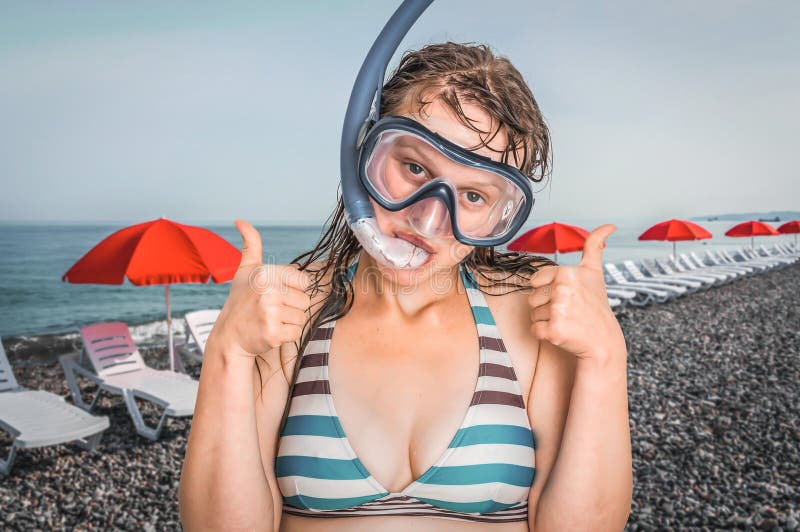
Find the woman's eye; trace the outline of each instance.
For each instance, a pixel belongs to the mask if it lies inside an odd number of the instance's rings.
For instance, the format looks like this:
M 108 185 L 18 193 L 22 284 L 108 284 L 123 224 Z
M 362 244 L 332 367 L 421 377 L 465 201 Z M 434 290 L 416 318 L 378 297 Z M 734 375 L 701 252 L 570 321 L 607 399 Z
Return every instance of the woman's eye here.
M 468 191 L 467 193 L 466 191 L 466 197 L 469 202 L 474 204 L 478 204 L 482 202 L 484 202 L 484 198 L 479 194 L 476 192 L 472 191 Z
M 425 174 L 425 170 L 419 165 L 415 163 L 406 163 L 406 165 L 411 173 L 417 176 L 422 176 Z

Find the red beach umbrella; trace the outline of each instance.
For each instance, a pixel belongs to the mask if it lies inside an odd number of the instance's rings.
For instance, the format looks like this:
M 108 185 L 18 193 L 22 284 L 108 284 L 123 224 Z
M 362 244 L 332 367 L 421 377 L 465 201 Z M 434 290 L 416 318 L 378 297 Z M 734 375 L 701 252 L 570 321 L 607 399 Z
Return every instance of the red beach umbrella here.
M 797 234 L 800 233 L 800 220 L 793 220 L 795 221 L 790 221 L 783 224 L 779 227 L 777 229 L 778 232 L 784 234 L 794 234 L 795 244 L 797 244 Z
M 177 223 L 163 217 L 120 229 L 97 244 L 74 264 L 62 277 L 62 281 L 73 283 L 112 284 L 122 284 L 125 278 L 137 286 L 164 284 L 166 301 L 170 366 L 174 370 L 174 347 L 172 341 L 172 324 L 170 315 L 169 284 L 174 283 L 205 283 L 212 279 L 217 283 L 231 281 L 241 261 L 241 251 L 213 232 L 203 228 Z
M 641 234 L 638 238 L 639 241 L 648 240 L 669 241 L 673 242 L 673 256 L 676 256 L 676 241 L 709 239 L 713 236 L 710 232 L 701 226 L 692 222 L 678 219 L 671 219 L 654 225 Z
M 778 231 L 770 225 L 763 222 L 750 220 L 752 221 L 743 222 L 734 226 L 727 231 L 726 231 L 725 235 L 731 237 L 751 237 L 751 250 L 754 246 L 754 236 L 762 236 L 779 235 Z
M 558 253 L 582 251 L 585 239 L 589 234 L 587 230 L 576 226 L 554 222 L 531 229 L 511 242 L 507 248 L 512 251 L 525 251 L 539 253 L 554 253 L 556 261 Z

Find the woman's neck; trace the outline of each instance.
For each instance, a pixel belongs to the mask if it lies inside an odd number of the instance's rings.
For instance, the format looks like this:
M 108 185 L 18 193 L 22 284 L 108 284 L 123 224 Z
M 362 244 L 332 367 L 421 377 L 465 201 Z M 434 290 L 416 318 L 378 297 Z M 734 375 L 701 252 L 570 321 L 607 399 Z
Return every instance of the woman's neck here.
M 375 313 L 386 314 L 400 314 L 403 318 L 414 319 L 424 314 L 436 313 L 437 309 L 446 310 L 454 297 L 458 297 L 463 288 L 460 277 L 458 264 L 446 267 L 426 265 L 414 270 L 391 269 L 379 264 L 373 257 L 362 251 L 359 257 L 357 270 L 354 274 L 353 283 L 356 299 L 362 304 L 374 308 Z

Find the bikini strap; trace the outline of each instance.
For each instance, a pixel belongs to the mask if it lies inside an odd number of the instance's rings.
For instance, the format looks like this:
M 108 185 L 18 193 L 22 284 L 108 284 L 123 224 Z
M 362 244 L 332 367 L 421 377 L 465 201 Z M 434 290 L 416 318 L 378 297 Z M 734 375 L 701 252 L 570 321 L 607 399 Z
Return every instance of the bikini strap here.
M 492 315 L 484 296 L 477 283 L 474 274 L 462 265 L 459 265 L 462 280 L 464 284 L 476 323 L 484 325 L 490 328 L 486 333 L 497 338 L 501 337 L 496 327 L 496 323 Z
M 343 275 L 347 281 L 352 281 L 353 278 L 358 265 L 358 258 L 356 258 L 354 262 L 349 266 L 346 269 L 346 270 Z
M 474 289 L 478 289 L 477 283 L 475 279 L 474 274 L 470 271 L 461 263 L 459 263 L 459 271 L 463 282 L 466 287 Z

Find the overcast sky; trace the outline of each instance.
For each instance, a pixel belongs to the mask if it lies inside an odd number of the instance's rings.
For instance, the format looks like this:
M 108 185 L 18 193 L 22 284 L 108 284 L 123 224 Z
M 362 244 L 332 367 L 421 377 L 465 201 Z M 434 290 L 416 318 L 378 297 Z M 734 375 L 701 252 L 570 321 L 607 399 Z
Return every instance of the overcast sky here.
M 162 216 L 188 223 L 229 222 L 238 217 L 257 222 L 323 222 L 335 204 L 340 129 L 350 89 L 364 55 L 399 1 L 257 2 L 0 2 L 0 221 L 142 221 Z M 486 42 L 511 60 L 525 76 L 551 128 L 555 162 L 551 185 L 539 194 L 532 218 L 566 221 L 588 218 L 660 219 L 713 213 L 800 209 L 798 163 L 800 135 L 800 1 L 718 0 L 585 2 L 510 0 L 482 1 L 436 0 L 404 40 L 401 50 L 447 40 Z

